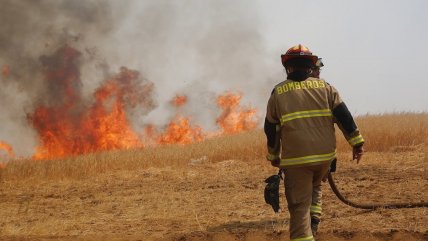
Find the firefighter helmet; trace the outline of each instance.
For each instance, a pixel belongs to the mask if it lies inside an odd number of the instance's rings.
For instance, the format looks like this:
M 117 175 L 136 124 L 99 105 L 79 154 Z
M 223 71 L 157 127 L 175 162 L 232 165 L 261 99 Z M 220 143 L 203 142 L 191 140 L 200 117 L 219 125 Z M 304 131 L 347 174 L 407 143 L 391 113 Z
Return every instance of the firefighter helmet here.
M 287 66 L 287 62 L 292 59 L 307 59 L 311 60 L 312 64 L 315 65 L 318 59 L 318 57 L 311 52 L 308 48 L 300 44 L 288 49 L 288 50 L 285 54 L 281 55 L 281 58 L 283 66 L 285 67 Z

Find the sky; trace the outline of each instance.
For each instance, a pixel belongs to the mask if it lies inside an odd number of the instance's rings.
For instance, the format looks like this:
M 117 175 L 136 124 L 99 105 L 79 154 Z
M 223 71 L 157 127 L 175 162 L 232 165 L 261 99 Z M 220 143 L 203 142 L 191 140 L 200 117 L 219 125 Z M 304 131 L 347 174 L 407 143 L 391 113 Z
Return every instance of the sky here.
M 169 75 L 177 77 L 175 84 L 181 88 L 186 88 L 203 76 L 204 71 L 209 78 L 203 80 L 210 89 L 242 89 L 244 94 L 248 95 L 248 101 L 259 108 L 264 108 L 264 102 L 275 84 L 286 78 L 279 57 L 289 48 L 297 44 L 305 45 L 322 58 L 325 64 L 321 76 L 337 88 L 353 114 L 379 113 L 409 111 L 428 111 L 428 82 L 420 74 L 428 63 L 428 14 L 428 2 L 422 0 L 400 1 L 374 0 L 351 1 L 329 0 L 323 1 L 315 0 L 293 1 L 276 0 L 190 1 L 160 1 L 152 5 L 142 1 L 133 2 L 135 7 L 124 22 L 121 30 L 125 36 L 133 29 L 138 32 L 137 22 L 145 17 L 145 12 L 151 8 L 158 10 L 154 5 L 166 10 L 161 21 L 156 22 L 156 16 L 150 24 L 166 27 L 173 42 L 165 43 L 155 51 L 148 52 L 162 55 L 181 56 L 183 65 L 173 66 L 166 62 L 162 65 L 171 71 Z M 166 76 L 164 69 L 160 75 L 153 67 L 148 67 L 144 72 L 163 82 Z M 220 62 L 224 61 L 229 65 L 247 65 L 244 69 L 234 72 Z M 201 55 L 217 55 L 222 57 L 211 59 L 208 67 Z M 202 38 L 212 38 L 214 42 L 198 41 Z M 148 63 L 139 63 L 135 66 L 146 66 Z M 244 78 L 249 79 L 247 83 L 242 83 Z M 227 49 L 228 43 L 233 50 Z M 229 38 L 220 35 L 231 35 Z M 214 73 L 224 71 L 224 74 Z
M 298 44 L 304 44 L 315 54 L 323 58 L 324 66 L 320 76 L 337 88 L 353 115 L 377 114 L 408 111 L 415 112 L 428 112 L 428 83 L 422 73 L 428 65 L 428 1 L 422 0 L 399 1 L 395 0 L 347 0 L 302 0 L 298 1 L 278 0 L 96 0 L 19 0 L 1 0 L 0 15 L 0 66 L 11 65 L 13 75 L 8 78 L 1 77 L 0 102 L 1 121 L 0 139 L 11 144 L 19 154 L 30 155 L 37 142 L 37 135 L 28 124 L 27 114 L 32 112 L 37 104 L 42 102 L 49 103 L 55 95 L 43 82 L 41 57 L 52 55 L 57 48 L 67 43 L 81 51 L 81 78 L 83 91 L 88 97 L 105 77 L 114 75 L 123 66 L 139 71 L 143 78 L 154 83 L 154 97 L 157 107 L 148 113 L 133 113 L 132 118 L 133 127 L 138 131 L 148 123 L 164 125 L 176 114 L 168 103 L 177 93 L 189 96 L 189 104 L 181 111 L 192 117 L 192 121 L 206 129 L 215 128 L 215 119 L 219 112 L 215 102 L 216 95 L 229 91 L 240 92 L 243 96 L 242 105 L 257 108 L 260 119 L 264 118 L 266 104 L 273 86 L 287 78 L 279 57 L 289 48 Z
M 428 2 L 416 0 L 406 1 L 365 0 L 359 1 L 343 1 L 335 0 L 319 1 L 266 1 L 260 2 L 260 16 L 264 25 L 263 35 L 270 54 L 281 52 L 289 46 L 298 43 L 305 44 L 316 54 L 323 58 L 325 65 L 321 76 L 338 88 L 352 112 L 360 114 L 369 113 L 380 113 L 396 111 L 428 111 L 428 83 L 422 74 L 428 63 L 428 31 Z

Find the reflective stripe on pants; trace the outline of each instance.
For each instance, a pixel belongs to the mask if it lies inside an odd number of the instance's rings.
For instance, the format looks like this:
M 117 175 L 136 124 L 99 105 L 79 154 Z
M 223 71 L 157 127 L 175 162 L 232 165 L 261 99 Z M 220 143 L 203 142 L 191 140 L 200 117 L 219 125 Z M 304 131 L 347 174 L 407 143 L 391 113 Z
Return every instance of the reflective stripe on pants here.
M 300 238 L 292 239 L 290 240 L 292 241 L 314 241 L 314 240 L 313 236 L 309 236 Z

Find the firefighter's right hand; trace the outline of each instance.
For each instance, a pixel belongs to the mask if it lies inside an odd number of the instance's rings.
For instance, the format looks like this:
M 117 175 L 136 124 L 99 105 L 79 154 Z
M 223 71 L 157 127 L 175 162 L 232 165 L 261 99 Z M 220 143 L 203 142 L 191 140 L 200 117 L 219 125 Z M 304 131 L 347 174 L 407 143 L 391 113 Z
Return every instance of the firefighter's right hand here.
M 360 146 L 354 146 L 353 149 L 353 160 L 357 160 L 357 164 L 358 164 L 364 153 L 363 145 L 358 145 Z
M 266 158 L 270 163 L 271 161 L 271 165 L 275 167 L 279 167 L 280 162 L 280 158 L 279 155 L 272 154 L 268 153 L 266 156 Z

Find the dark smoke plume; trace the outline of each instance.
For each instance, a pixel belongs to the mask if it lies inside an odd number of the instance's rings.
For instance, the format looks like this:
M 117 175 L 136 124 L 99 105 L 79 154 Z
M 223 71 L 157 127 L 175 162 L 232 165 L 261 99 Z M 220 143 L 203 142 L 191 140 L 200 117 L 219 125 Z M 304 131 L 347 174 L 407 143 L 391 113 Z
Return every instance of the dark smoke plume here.
M 44 68 L 48 68 L 59 64 L 58 60 L 45 57 L 63 46 L 75 46 L 84 50 L 85 55 L 83 59 L 91 61 L 94 66 L 105 67 L 102 62 L 97 56 L 95 45 L 89 45 L 87 38 L 95 38 L 99 36 L 107 37 L 119 21 L 113 21 L 111 6 L 107 1 L 78 1 L 56 0 L 2 0 L 0 10 L 0 66 L 3 70 L 3 74 L 0 74 L 0 102 L 9 104 L 0 106 L 2 127 L 0 131 L 0 139 L 4 139 L 13 145 L 17 152 L 23 155 L 32 154 L 36 139 L 33 132 L 26 119 L 26 113 L 30 113 L 39 103 L 52 104 L 61 100 L 61 89 L 52 82 L 47 81 L 43 73 Z M 76 89 L 82 86 L 75 86 Z

